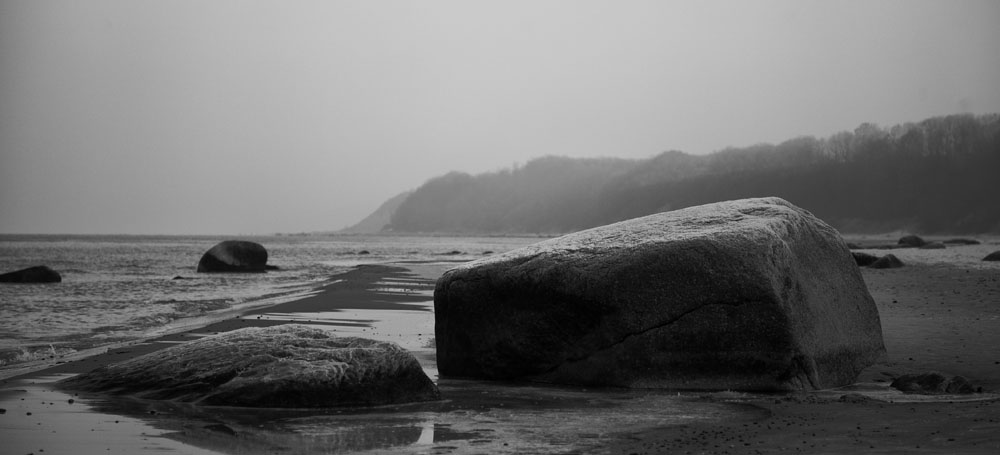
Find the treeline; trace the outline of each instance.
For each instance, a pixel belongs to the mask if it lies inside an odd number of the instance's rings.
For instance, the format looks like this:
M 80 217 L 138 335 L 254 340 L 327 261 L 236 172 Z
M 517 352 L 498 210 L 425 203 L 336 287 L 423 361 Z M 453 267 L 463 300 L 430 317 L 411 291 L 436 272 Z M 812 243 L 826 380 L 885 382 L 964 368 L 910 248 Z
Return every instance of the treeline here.
M 543 157 L 514 168 L 474 176 L 456 172 L 432 179 L 408 196 L 392 215 L 388 230 L 410 232 L 490 233 L 557 233 L 568 232 L 663 211 L 723 200 L 776 195 L 809 210 L 844 232 L 872 232 L 905 229 L 922 232 L 979 233 L 1000 231 L 1000 114 L 945 116 L 883 128 L 870 123 L 825 138 L 799 137 L 780 143 L 727 149 L 699 157 L 672 150 L 644 160 Z

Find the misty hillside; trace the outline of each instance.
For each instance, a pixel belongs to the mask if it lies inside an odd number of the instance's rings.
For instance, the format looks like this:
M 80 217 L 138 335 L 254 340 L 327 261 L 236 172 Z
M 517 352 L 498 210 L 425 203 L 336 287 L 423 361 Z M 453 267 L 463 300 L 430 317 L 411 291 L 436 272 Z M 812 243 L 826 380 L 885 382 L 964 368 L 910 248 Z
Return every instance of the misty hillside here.
M 406 191 L 395 196 L 387 200 L 372 213 L 357 223 L 337 232 L 347 234 L 364 234 L 377 233 L 383 231 L 391 222 L 391 218 L 398 208 L 413 191 Z
M 727 149 L 701 157 L 673 151 L 643 160 L 610 159 L 583 159 L 547 156 L 512 169 L 476 175 L 455 172 L 431 179 L 404 199 L 392 214 L 385 229 L 400 232 L 501 233 L 563 233 L 653 213 L 723 200 L 776 195 L 807 209 L 844 232 L 869 232 L 905 229 L 923 232 L 979 233 L 1000 231 L 1000 114 L 980 116 L 954 115 L 884 128 L 868 123 L 826 138 L 798 137 L 779 143 Z

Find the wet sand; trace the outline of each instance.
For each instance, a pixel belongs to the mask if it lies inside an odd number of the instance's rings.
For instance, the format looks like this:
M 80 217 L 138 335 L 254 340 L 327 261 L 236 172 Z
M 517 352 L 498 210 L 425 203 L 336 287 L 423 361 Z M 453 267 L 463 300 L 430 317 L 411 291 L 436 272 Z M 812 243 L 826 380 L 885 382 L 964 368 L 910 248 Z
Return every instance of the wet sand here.
M 337 333 L 392 340 L 410 349 L 435 372 L 431 341 L 433 332 L 432 295 L 434 278 L 452 264 L 436 264 L 411 264 L 407 267 L 361 266 L 345 274 L 336 276 L 317 293 L 308 297 L 249 312 L 190 330 L 113 348 L 77 359 L 51 359 L 47 365 L 35 366 L 32 370 L 0 380 L 0 440 L 4 441 L 4 453 L 159 453 L 165 450 L 183 453 L 248 453 L 240 438 L 224 438 L 233 435 L 213 413 L 244 415 L 243 410 L 204 409 L 166 402 L 143 401 L 120 397 L 87 396 L 60 390 L 53 384 L 60 379 L 205 336 L 246 327 L 260 327 L 295 322 L 321 326 Z M 390 312 L 408 325 L 377 332 L 383 324 L 375 317 Z M 251 453 L 268 453 L 268 444 L 248 444 Z M 311 443 L 299 440 L 294 443 L 303 446 L 289 453 L 315 453 L 301 448 L 316 447 Z M 252 427 L 246 433 L 267 433 Z M 259 414 L 266 420 L 267 411 Z M 215 442 L 222 436 L 225 443 Z
M 884 361 L 865 370 L 858 378 L 858 387 L 779 397 L 733 397 L 730 402 L 751 404 L 765 410 L 770 417 L 754 422 L 728 422 L 717 426 L 685 425 L 656 429 L 624 437 L 609 445 L 609 453 L 728 453 L 732 454 L 833 453 L 930 453 L 1000 454 L 1000 402 L 996 393 L 936 397 L 900 394 L 887 389 L 891 378 L 906 373 L 936 371 L 951 375 L 962 375 L 991 392 L 1000 391 L 1000 263 L 980 261 L 989 252 L 1000 250 L 996 239 L 979 246 L 950 246 L 944 250 L 897 249 L 893 250 L 860 250 L 881 256 L 891 252 L 907 265 L 898 269 L 862 269 L 863 276 L 879 310 L 888 357 Z M 895 244 L 896 235 L 883 238 L 861 238 L 860 244 Z
M 519 453 L 1000 453 L 1000 402 L 994 394 L 935 397 L 905 395 L 888 389 L 888 378 L 907 372 L 937 371 L 962 375 L 990 390 L 1000 390 L 1000 264 L 975 262 L 980 250 L 1000 248 L 994 245 L 951 247 L 947 250 L 893 250 L 908 266 L 889 270 L 861 269 L 881 314 L 888 359 L 862 373 L 857 387 L 791 395 L 752 395 L 729 392 L 704 393 L 556 387 L 437 378 L 434 361 L 432 299 L 433 281 L 452 264 L 399 264 L 395 266 L 366 266 L 338 277 L 315 295 L 173 335 L 46 368 L 0 382 L 0 436 L 8 453 L 425 453 L 430 454 Z M 445 401 L 366 409 L 282 410 L 215 408 L 116 397 L 82 396 L 58 390 L 51 384 L 57 379 L 205 335 L 241 327 L 271 325 L 290 322 L 314 324 L 342 334 L 395 341 L 415 353 L 429 375 L 439 383 Z

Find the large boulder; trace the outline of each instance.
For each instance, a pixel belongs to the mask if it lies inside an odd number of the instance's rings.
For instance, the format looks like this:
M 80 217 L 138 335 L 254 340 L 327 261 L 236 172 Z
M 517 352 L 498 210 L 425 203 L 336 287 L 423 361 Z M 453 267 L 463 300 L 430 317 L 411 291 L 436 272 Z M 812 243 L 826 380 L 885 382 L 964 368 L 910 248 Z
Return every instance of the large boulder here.
M 0 282 L 5 283 L 57 283 L 62 281 L 61 275 L 56 271 L 48 267 L 43 265 L 28 268 L 8 273 L 0 274 Z
M 158 351 L 61 381 L 61 386 L 73 390 L 133 395 L 141 398 L 171 400 L 221 406 L 306 408 L 389 404 L 440 399 L 438 389 L 426 375 L 413 355 L 396 344 L 352 337 L 336 337 L 326 331 L 301 325 L 280 325 L 266 328 L 246 328 L 209 337 Z
M 826 388 L 852 383 L 860 371 L 885 355 L 879 315 L 853 258 L 837 231 L 809 213 L 777 197 L 724 202 L 657 214 L 583 231 L 461 265 L 440 277 L 434 292 L 438 370 L 443 376 L 497 379 L 521 379 L 570 384 L 689 389 L 725 389 L 771 391 Z
M 232 240 L 226 240 L 215 245 L 203 255 L 198 264 L 197 272 L 247 272 L 251 273 L 264 272 L 268 269 L 267 264 L 268 254 L 265 248 L 256 242 Z

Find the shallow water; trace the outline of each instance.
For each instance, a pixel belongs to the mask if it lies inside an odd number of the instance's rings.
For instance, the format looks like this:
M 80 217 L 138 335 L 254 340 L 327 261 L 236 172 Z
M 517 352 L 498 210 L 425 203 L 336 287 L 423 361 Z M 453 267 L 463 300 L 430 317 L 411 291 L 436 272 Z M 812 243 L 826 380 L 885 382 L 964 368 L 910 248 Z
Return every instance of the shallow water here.
M 64 453 L 92 454 L 97 453 L 181 453 L 197 455 L 218 453 L 190 445 L 177 440 L 163 436 L 170 432 L 152 425 L 143 415 L 100 411 L 96 401 L 76 396 L 43 386 L 62 378 L 61 376 L 39 378 L 36 384 L 19 385 L 19 387 L 0 390 L 0 407 L 6 411 L 0 414 L 0 433 L 3 437 L 3 452 L 12 454 L 45 453 L 53 454 Z
M 38 379 L 32 384 L 17 384 L 0 392 L 0 406 L 8 411 L 0 417 L 0 428 L 14 453 L 108 453 L 161 453 L 166 450 L 181 453 L 283 453 L 296 454 L 401 453 L 562 453 L 568 451 L 588 451 L 624 434 L 666 426 L 704 422 L 756 420 L 766 417 L 766 410 L 741 403 L 717 402 L 693 395 L 612 389 L 590 389 L 454 380 L 440 382 L 444 401 L 368 408 L 318 409 L 307 410 L 204 407 L 171 402 L 68 393 L 50 388 L 59 376 Z M 73 433 L 50 438 L 43 436 L 54 431 Z
M 0 365 L 66 355 L 83 349 L 141 339 L 175 329 L 189 318 L 210 318 L 302 297 L 355 265 L 401 261 L 472 260 L 492 251 L 504 251 L 538 240 L 530 238 L 331 236 L 240 237 L 263 244 L 270 254 L 268 262 L 281 270 L 260 274 L 196 274 L 197 263 L 203 253 L 226 237 L 120 236 L 48 236 L 0 235 L 0 273 L 45 264 L 61 273 L 64 281 L 54 284 L 0 285 Z

